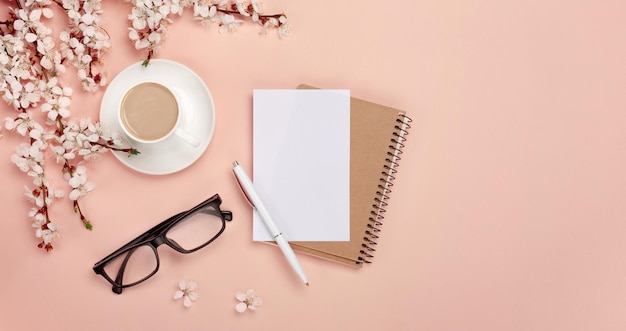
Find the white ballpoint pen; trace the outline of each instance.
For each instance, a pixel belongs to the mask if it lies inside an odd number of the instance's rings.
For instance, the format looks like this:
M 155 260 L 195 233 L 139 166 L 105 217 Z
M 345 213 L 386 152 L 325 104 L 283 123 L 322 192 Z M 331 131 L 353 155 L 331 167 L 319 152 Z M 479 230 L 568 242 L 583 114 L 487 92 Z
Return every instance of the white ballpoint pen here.
M 263 203 L 254 188 L 251 180 L 243 168 L 239 165 L 237 161 L 233 161 L 233 171 L 239 185 L 244 195 L 252 206 L 252 207 L 256 209 L 271 235 L 275 240 L 284 255 L 291 266 L 305 284 L 305 285 L 309 286 L 306 276 L 294 252 L 285 238 L 276 226 Z

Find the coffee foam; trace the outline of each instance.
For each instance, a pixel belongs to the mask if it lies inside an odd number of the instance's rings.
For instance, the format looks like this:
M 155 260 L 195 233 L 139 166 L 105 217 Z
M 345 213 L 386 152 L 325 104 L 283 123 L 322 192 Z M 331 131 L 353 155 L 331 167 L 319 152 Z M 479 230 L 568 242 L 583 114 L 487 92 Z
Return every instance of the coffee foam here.
M 129 90 L 125 95 L 121 103 L 120 116 L 122 123 L 130 135 L 140 140 L 148 141 L 152 141 L 160 139 L 168 135 L 175 128 L 178 118 L 178 104 L 175 97 L 171 91 L 166 87 L 157 83 L 149 82 L 138 84 Z

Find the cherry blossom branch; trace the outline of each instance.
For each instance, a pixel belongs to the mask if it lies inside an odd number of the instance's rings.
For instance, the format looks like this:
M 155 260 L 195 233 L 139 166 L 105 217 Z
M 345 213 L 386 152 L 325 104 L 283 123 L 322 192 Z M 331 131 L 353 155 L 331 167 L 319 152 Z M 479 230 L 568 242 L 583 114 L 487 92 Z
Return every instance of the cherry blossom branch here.
M 60 238 L 57 225 L 53 224 L 48 213 L 49 207 L 54 198 L 59 198 L 62 194 L 58 196 L 52 193 L 53 192 L 48 186 L 48 182 L 43 171 L 41 173 L 37 174 L 38 186 L 27 194 L 38 208 L 33 208 L 29 214 L 34 219 L 33 227 L 37 228 L 36 233 L 36 237 L 42 240 L 38 245 L 39 248 L 43 248 L 47 251 L 51 251 L 53 249 L 52 242 L 54 240 Z
M 49 216 L 48 210 L 54 199 L 62 197 L 64 193 L 56 191 L 50 186 L 44 171 L 43 164 L 44 157 L 42 151 L 46 145 L 40 140 L 32 140 L 31 144 L 23 143 L 16 148 L 16 153 L 12 155 L 11 160 L 24 172 L 33 178 L 33 183 L 36 187 L 32 189 L 26 187 L 26 197 L 35 205 L 29 213 L 29 217 L 33 220 L 33 226 L 36 230 L 34 235 L 42 240 L 37 246 L 43 248 L 47 251 L 53 250 L 52 242 L 60 237 L 57 225 L 53 224 Z M 33 126 L 34 131 L 37 126 Z
M 140 154 L 139 150 L 136 149 L 131 147 L 125 148 L 120 147 L 116 147 L 112 141 L 106 142 L 108 143 L 95 142 L 94 145 L 98 145 L 109 149 L 109 150 L 127 153 L 129 157 L 134 155 L 138 155 Z
M 107 85 L 103 59 L 111 47 L 110 37 L 101 25 L 102 15 L 101 0 L 14 0 L 6 7 L 8 18 L 0 23 L 0 96 L 16 113 L 5 118 L 5 128 L 23 137 L 25 141 L 17 146 L 11 160 L 20 170 L 32 178 L 32 186 L 25 189 L 26 196 L 34 205 L 28 213 L 39 242 L 37 246 L 48 251 L 53 250 L 53 242 L 60 238 L 59 225 L 50 218 L 49 210 L 54 200 L 66 195 L 51 186 L 43 169 L 47 166 L 44 155 L 50 153 L 61 168 L 61 172 L 70 189 L 68 197 L 73 203 L 72 207 L 86 229 L 91 230 L 93 226 L 81 208 L 79 201 L 95 187 L 88 182 L 86 163 L 108 151 L 125 152 L 129 157 L 140 154 L 138 150 L 129 146 L 119 133 L 113 132 L 88 118 L 72 120 L 70 109 L 73 89 L 60 79 L 66 75 L 66 65 L 75 66 L 82 90 L 93 92 Z M 137 50 L 147 49 L 146 66 L 161 46 L 173 15 L 181 16 L 184 8 L 193 8 L 193 16 L 202 26 L 217 25 L 220 33 L 234 32 L 245 19 L 262 26 L 261 33 L 265 34 L 270 29 L 277 29 L 279 37 L 287 36 L 291 30 L 285 14 L 264 15 L 261 0 L 124 0 L 131 3 L 129 38 Z M 56 36 L 46 23 L 55 16 L 51 6 L 61 7 L 68 25 Z M 32 113 L 36 110 L 40 112 L 39 117 Z
M 61 44 L 60 48 L 62 56 L 72 63 L 78 70 L 78 75 L 81 80 L 83 89 L 89 91 L 95 91 L 107 84 L 106 76 L 103 74 L 104 70 L 103 56 L 109 51 L 111 47 L 110 38 L 107 32 L 101 26 L 102 11 L 101 6 L 101 0 L 84 1 L 79 1 L 57 0 L 57 2 L 65 11 L 68 18 L 68 23 L 69 29 L 61 33 L 59 37 Z
M 73 207 L 86 229 L 93 229 L 77 201 L 93 189 L 93 184 L 87 182 L 86 169 L 83 163 L 112 148 L 124 149 L 113 145 L 114 138 L 104 129 L 87 118 L 77 122 L 70 120 L 69 106 L 73 92 L 71 88 L 63 85 L 57 77 L 65 72 L 64 63 L 70 62 L 77 66 L 83 89 L 92 91 L 105 83 L 92 74 L 93 61 L 108 44 L 104 42 L 96 42 L 103 36 L 96 33 L 99 19 L 92 16 L 98 14 L 99 0 L 90 0 L 89 8 L 70 6 L 80 2 L 64 0 L 62 4 L 68 4 L 66 14 L 72 23 L 68 24 L 71 30 L 65 34 L 81 40 L 67 38 L 65 44 L 61 34 L 60 48 L 55 46 L 50 28 L 44 25 L 43 20 L 53 17 L 52 10 L 42 3 L 33 3 L 24 7 L 20 1 L 16 2 L 17 9 L 11 9 L 3 37 L 0 41 L 0 93 L 5 101 L 17 111 L 19 115 L 5 119 L 5 128 L 28 138 L 28 142 L 19 145 L 11 159 L 19 168 L 33 178 L 34 189 L 27 189 L 26 194 L 35 205 L 29 214 L 37 237 L 43 239 L 37 246 L 51 252 L 53 247 L 52 242 L 60 237 L 59 228 L 50 218 L 48 211 L 54 198 L 59 198 L 64 195 L 50 187 L 43 170 L 45 166 L 43 154 L 51 150 L 57 161 L 62 164 L 62 173 L 72 190 L 68 197 L 73 201 Z M 40 124 L 30 110 L 38 108 L 45 116 L 45 123 Z M 104 140 L 109 143 L 93 144 Z M 88 2 L 81 2 L 81 6 Z
M 56 239 L 61 238 L 57 228 L 50 220 L 48 213 L 48 206 L 44 201 L 44 206 L 35 212 L 44 215 L 44 222 L 36 232 L 36 237 L 43 239 L 38 245 L 39 248 L 43 248 L 47 251 L 51 251 L 53 248 L 51 242 Z M 48 192 L 47 186 L 43 185 L 33 191 L 40 195 L 47 196 Z M 43 199 L 45 202 L 46 198 Z
M 131 24 L 129 37 L 134 43 L 137 50 L 145 49 L 148 53 L 142 65 L 147 66 L 154 55 L 160 48 L 165 39 L 168 27 L 173 22 L 172 15 L 181 16 L 185 8 L 193 8 L 194 20 L 198 20 L 202 26 L 207 27 L 212 24 L 217 24 L 220 33 L 235 32 L 245 19 L 262 26 L 260 34 L 266 34 L 268 30 L 277 28 L 279 37 L 286 37 L 290 32 L 290 25 L 285 14 L 273 14 L 269 15 L 263 14 L 263 3 L 259 0 L 169 0 L 149 1 L 125 0 L 133 5 L 128 18 Z

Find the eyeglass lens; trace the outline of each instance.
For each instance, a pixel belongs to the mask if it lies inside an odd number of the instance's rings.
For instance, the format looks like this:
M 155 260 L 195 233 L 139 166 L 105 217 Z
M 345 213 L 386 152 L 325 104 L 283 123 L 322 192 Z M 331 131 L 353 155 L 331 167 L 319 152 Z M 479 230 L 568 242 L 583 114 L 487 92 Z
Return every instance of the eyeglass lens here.
M 107 264 L 104 268 L 104 272 L 112 279 L 124 285 L 131 285 L 141 281 L 153 274 L 157 269 L 158 264 L 157 257 L 151 246 L 147 245 L 142 245 L 129 250 L 124 254 L 122 254 Z M 116 279 L 118 275 L 124 277 L 121 279 Z M 121 274 L 118 273 L 122 270 Z
M 193 214 L 188 215 L 177 223 L 165 233 L 166 241 L 177 248 L 184 251 L 191 251 L 206 244 L 214 239 L 220 234 L 224 227 L 224 223 L 221 218 L 218 210 L 211 206 L 207 206 Z M 131 286 L 148 278 L 156 272 L 158 267 L 158 257 L 155 249 L 148 243 L 132 248 L 111 261 L 104 267 L 104 271 L 109 278 L 124 286 Z
M 165 236 L 169 241 L 186 251 L 193 250 L 201 246 L 214 239 L 222 230 L 224 225 L 218 211 L 214 208 L 210 206 L 187 217 L 166 232 Z

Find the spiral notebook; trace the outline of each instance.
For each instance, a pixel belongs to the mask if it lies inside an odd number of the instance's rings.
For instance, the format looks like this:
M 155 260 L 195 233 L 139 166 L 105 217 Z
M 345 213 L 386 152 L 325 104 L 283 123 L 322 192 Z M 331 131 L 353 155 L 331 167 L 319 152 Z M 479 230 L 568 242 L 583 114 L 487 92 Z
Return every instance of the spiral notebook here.
M 367 263 L 371 263 L 374 255 L 376 243 L 381 234 L 381 227 L 402 152 L 411 121 L 404 111 L 356 98 L 350 96 L 350 114 L 348 127 L 349 137 L 349 241 L 289 241 L 294 251 L 304 253 L 343 264 L 359 268 Z M 297 89 L 315 89 L 307 85 L 299 85 Z

